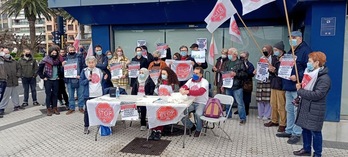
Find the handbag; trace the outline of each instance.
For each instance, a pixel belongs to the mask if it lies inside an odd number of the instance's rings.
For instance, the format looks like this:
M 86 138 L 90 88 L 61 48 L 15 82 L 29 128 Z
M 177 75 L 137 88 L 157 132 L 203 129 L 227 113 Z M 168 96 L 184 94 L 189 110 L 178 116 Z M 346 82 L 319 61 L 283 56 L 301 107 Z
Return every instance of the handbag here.
M 243 86 L 243 91 L 246 92 L 252 92 L 253 88 L 253 82 L 250 80 L 246 80 L 248 81 L 244 81 Z

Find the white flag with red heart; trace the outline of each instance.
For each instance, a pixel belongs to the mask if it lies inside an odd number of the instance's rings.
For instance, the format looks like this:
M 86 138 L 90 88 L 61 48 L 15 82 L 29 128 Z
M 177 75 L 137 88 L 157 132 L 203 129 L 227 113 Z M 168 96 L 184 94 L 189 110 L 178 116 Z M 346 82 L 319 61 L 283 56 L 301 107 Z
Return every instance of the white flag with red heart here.
M 240 44 L 244 44 L 243 43 L 241 36 L 241 33 L 234 17 L 234 15 L 232 15 L 230 20 L 229 33 L 230 35 L 231 33 L 231 40 Z
M 213 36 L 212 37 L 209 49 L 209 55 L 207 61 L 208 59 L 208 63 L 212 65 L 213 67 L 214 65 L 215 54 L 218 54 L 218 50 Z
M 263 6 L 264 5 L 274 1 L 276 0 L 241 0 L 243 8 L 243 15 L 247 14 Z
M 205 19 L 205 21 L 207 24 L 206 28 L 207 28 L 210 33 L 212 33 L 222 24 L 226 21 L 233 15 L 236 13 L 237 13 L 237 11 L 233 5 L 230 0 L 218 0 L 213 9 L 210 13 Z

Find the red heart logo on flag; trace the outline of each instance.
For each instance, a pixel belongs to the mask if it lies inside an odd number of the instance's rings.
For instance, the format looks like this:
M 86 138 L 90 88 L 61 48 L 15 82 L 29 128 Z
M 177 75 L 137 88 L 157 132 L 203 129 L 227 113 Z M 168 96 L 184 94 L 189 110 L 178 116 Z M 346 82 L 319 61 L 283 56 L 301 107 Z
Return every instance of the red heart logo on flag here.
M 225 18 L 226 16 L 226 6 L 225 8 L 224 4 L 220 3 L 218 4 L 217 4 L 215 8 L 212 16 L 211 19 L 212 22 L 218 22 Z
M 233 21 L 230 28 L 233 30 L 231 31 L 238 35 L 240 35 L 241 34 L 237 24 L 236 21 Z

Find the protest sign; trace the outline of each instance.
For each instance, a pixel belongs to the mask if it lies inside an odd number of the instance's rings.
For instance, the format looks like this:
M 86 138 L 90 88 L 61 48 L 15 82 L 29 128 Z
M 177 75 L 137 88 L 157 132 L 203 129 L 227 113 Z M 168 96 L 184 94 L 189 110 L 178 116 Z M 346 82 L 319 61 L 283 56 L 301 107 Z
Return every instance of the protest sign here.
M 151 70 L 149 73 L 150 77 L 153 81 L 156 85 L 158 83 L 158 79 L 160 75 L 160 70 Z
M 197 38 L 196 41 L 197 46 L 198 45 L 199 50 L 207 50 L 207 38 Z
M 77 73 L 77 62 L 72 62 L 70 63 L 66 63 L 64 66 L 64 77 L 67 78 L 76 78 L 78 74 Z
M 168 45 L 165 43 L 157 43 L 156 46 L 157 44 L 156 50 L 160 52 L 161 56 L 158 58 L 166 58 L 167 56 L 166 57 L 167 53 Z
M 121 119 L 124 120 L 137 120 L 139 117 L 136 105 L 135 103 L 131 103 L 123 102 L 125 103 L 121 103 L 121 108 L 120 106 L 121 110 L 120 110 L 121 115 Z
M 260 81 L 265 82 L 266 82 L 269 77 L 269 72 L 268 70 L 269 64 L 267 63 L 258 62 L 257 65 L 257 71 L 256 76 L 255 78 Z
M 205 63 L 205 51 L 204 50 L 202 51 L 192 51 L 191 53 L 191 57 L 194 58 L 195 62 L 198 63 Z
M 225 72 L 220 72 L 222 73 L 223 87 L 228 88 L 232 88 L 233 84 L 233 77 L 231 76 L 231 72 L 233 71 L 223 71 Z
M 122 73 L 122 64 L 120 63 L 114 63 L 110 65 L 110 69 L 112 77 L 110 78 L 114 79 L 118 79 L 121 78 L 123 74 Z
M 177 75 L 179 81 L 185 81 L 191 78 L 192 76 L 193 70 L 192 61 L 188 60 L 190 61 L 174 61 L 171 66 L 171 68 Z
M 278 72 L 278 76 L 282 78 L 287 79 L 289 80 L 292 72 L 293 67 L 295 63 L 293 58 L 292 55 L 293 54 L 285 54 L 280 60 L 280 66 Z
M 139 74 L 140 67 L 140 63 L 136 61 L 132 61 L 128 66 L 129 76 L 129 78 L 137 78 Z

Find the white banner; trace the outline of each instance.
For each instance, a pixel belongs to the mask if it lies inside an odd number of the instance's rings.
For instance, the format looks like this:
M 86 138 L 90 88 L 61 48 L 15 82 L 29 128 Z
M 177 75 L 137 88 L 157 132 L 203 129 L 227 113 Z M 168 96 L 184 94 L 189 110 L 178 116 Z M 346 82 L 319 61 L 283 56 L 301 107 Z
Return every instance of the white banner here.
M 207 23 L 206 29 L 207 28 L 210 33 L 213 33 L 216 29 L 233 15 L 237 12 L 237 11 L 230 0 L 218 0 L 213 9 L 208 16 L 207 16 L 204 21 Z
M 193 69 L 192 61 L 188 60 L 189 61 L 174 61 L 171 66 L 171 68 L 177 75 L 179 81 L 184 81 L 188 80 L 192 77 Z
M 205 51 L 204 50 L 202 51 L 191 51 L 191 57 L 194 58 L 195 62 L 198 63 L 205 63 Z
M 269 77 L 269 72 L 268 70 L 269 64 L 267 63 L 258 62 L 257 65 L 257 71 L 256 76 L 255 78 L 260 81 L 265 82 L 266 82 Z
M 78 74 L 77 73 L 77 63 L 75 62 L 73 63 L 66 63 L 64 66 L 64 77 L 67 78 L 76 78 Z
M 285 79 L 290 80 L 290 78 L 294 64 L 295 64 L 294 60 L 292 56 L 292 54 L 285 54 L 284 56 L 280 58 L 280 66 L 278 72 L 278 76 Z
M 124 120 L 138 120 L 139 117 L 136 105 L 135 103 L 121 103 L 121 119 Z
M 107 126 L 115 126 L 119 112 L 120 112 L 120 103 L 118 102 L 97 102 L 89 100 L 86 103 L 88 109 L 86 110 L 88 111 L 89 123 L 90 126 L 102 125 Z
M 247 14 L 263 6 L 264 5 L 274 1 L 276 0 L 241 0 L 242 4 L 243 12 L 242 16 L 243 15 Z
M 222 86 L 226 88 L 232 88 L 233 84 L 233 77 L 231 75 L 231 71 L 225 71 L 227 72 L 222 72 L 222 76 L 223 84 Z
M 117 79 L 121 78 L 123 74 L 122 71 L 122 64 L 120 63 L 114 63 L 110 65 L 110 69 L 112 77 L 112 79 Z
M 145 107 L 147 108 L 147 112 L 149 129 L 157 127 L 157 126 L 161 126 L 170 124 L 174 124 L 180 121 L 184 116 L 183 112 L 187 108 L 183 106 L 174 106 L 176 107 L 169 106 L 165 106 L 155 105 L 156 103 L 153 105 Z
M 129 77 L 130 78 L 137 78 L 139 74 L 140 67 L 140 63 L 135 61 L 133 61 L 128 65 Z

